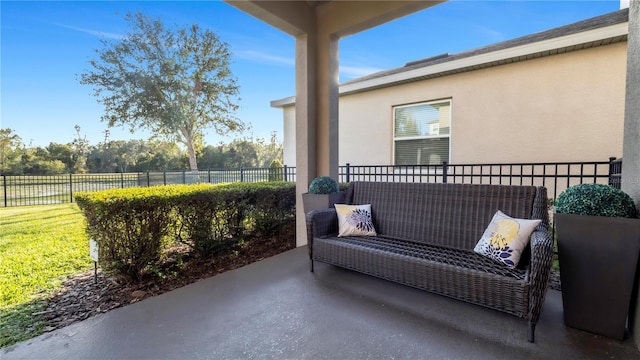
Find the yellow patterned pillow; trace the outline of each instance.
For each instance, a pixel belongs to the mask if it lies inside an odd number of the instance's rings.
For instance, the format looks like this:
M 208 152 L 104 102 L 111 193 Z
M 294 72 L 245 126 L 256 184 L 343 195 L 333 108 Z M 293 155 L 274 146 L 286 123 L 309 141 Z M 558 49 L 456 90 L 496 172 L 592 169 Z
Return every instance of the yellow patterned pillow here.
M 529 241 L 530 236 L 541 220 L 515 219 L 499 211 L 493 217 L 493 218 L 474 249 L 474 251 L 501 263 L 511 268 L 516 268 L 521 256 Z
M 362 205 L 355 205 L 335 204 L 338 219 L 339 231 L 338 237 L 351 236 L 377 236 L 372 220 L 370 204 Z

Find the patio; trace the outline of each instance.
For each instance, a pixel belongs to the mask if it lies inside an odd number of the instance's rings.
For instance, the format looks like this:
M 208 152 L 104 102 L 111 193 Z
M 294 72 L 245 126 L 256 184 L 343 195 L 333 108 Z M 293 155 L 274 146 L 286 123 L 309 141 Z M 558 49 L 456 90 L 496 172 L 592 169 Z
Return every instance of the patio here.
M 560 292 L 549 290 L 544 310 L 536 331 L 536 342 L 532 344 L 526 341 L 526 321 L 498 312 L 324 264 L 316 264 L 316 274 L 310 273 L 306 246 L 107 313 L 4 349 L 0 354 L 0 359 L 144 359 L 244 359 L 255 358 L 278 359 L 358 359 L 381 358 L 414 359 L 640 359 L 640 354 L 630 337 L 620 342 L 565 327 L 562 318 L 562 301 Z

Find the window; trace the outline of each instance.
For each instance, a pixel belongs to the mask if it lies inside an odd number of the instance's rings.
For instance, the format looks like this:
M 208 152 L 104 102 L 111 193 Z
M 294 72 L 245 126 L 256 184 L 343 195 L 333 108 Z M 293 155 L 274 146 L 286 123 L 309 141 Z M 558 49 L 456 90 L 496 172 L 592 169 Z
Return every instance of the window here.
M 446 100 L 394 107 L 394 151 L 395 165 L 436 165 L 449 160 L 451 112 L 451 100 Z

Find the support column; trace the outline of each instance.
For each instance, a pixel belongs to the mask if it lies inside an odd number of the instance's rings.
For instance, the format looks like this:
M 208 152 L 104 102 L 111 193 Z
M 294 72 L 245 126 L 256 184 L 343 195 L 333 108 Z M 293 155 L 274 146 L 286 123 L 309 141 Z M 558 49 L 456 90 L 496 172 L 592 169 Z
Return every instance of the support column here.
M 640 205 L 640 1 L 631 1 L 629 11 L 629 32 L 628 39 L 626 91 L 625 106 L 622 181 L 622 189 L 633 198 L 637 206 Z M 640 310 L 640 296 L 639 296 L 631 313 L 629 321 L 632 326 L 632 333 L 637 347 L 640 348 Z M 635 291 L 639 292 L 640 288 Z
M 317 46 L 316 33 L 302 35 L 296 38 L 296 100 L 295 104 L 296 140 L 296 246 L 301 246 L 307 244 L 306 233 L 306 225 L 301 194 L 307 192 L 310 181 L 317 176 L 316 155 L 316 114 L 317 110 L 316 95 L 316 52 Z
M 321 31 L 318 43 L 318 65 L 317 69 L 318 89 L 318 106 L 316 130 L 317 143 L 316 143 L 318 175 L 330 176 L 338 181 L 339 151 L 339 71 L 338 48 L 339 40 L 337 37 Z
M 296 174 L 297 178 L 296 185 L 297 198 L 296 209 L 296 243 L 298 247 L 307 244 L 305 215 L 303 207 L 301 194 L 307 192 L 309 183 L 317 176 L 326 175 L 338 180 L 338 97 L 338 38 L 327 32 L 317 31 L 296 37 Z

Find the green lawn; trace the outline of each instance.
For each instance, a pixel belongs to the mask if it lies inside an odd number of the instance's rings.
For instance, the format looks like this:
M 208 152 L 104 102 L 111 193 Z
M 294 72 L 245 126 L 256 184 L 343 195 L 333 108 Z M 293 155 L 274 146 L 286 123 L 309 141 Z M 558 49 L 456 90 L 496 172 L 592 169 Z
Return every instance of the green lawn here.
M 92 262 L 88 255 L 88 242 L 83 215 L 75 204 L 52 205 L 8 208 L 0 208 L 0 325 L 0 347 L 4 347 L 19 341 L 30 338 L 40 333 L 44 325 L 42 317 L 30 315 L 43 310 L 46 304 L 44 298 L 59 287 L 66 276 L 84 271 L 92 267 Z

